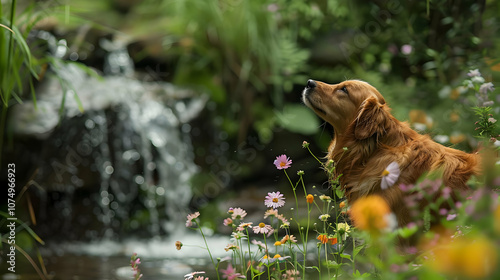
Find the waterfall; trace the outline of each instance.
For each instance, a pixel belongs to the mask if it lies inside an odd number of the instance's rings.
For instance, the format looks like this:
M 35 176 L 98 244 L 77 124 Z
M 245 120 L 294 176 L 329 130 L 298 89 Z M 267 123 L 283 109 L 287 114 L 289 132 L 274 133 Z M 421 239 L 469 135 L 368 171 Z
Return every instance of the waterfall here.
M 28 162 L 38 169 L 32 183 L 39 186 L 40 208 L 41 218 L 54 227 L 68 231 L 70 238 L 120 237 L 120 231 L 147 232 L 150 236 L 174 232 L 183 223 L 192 194 L 189 179 L 197 171 L 189 134 L 190 126 L 188 122 L 204 108 L 207 98 L 193 91 L 176 87 L 164 82 L 144 82 L 125 75 L 104 76 L 90 75 L 75 63 L 56 64 L 55 75 L 47 77 L 37 89 L 37 110 L 31 101 L 13 106 L 10 117 L 10 126 L 18 138 L 40 139 L 41 152 L 31 154 Z M 63 99 L 64 105 L 61 115 L 60 107 Z M 101 224 L 95 224 L 94 217 Z

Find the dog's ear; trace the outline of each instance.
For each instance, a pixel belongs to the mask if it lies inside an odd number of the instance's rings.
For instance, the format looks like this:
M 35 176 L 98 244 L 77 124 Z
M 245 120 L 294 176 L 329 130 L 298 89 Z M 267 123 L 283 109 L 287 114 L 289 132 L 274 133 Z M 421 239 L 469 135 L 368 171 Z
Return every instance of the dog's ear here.
M 382 104 L 374 97 L 370 97 L 361 104 L 359 112 L 357 117 L 354 122 L 354 135 L 356 139 L 361 140 L 368 138 L 376 134 L 379 136 L 385 134 L 389 126 L 392 117 L 386 104 Z

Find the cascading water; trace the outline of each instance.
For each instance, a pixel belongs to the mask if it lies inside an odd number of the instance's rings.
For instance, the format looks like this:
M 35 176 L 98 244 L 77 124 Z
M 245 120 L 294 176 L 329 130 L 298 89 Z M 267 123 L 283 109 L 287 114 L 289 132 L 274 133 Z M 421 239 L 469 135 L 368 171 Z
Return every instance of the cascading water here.
M 85 274 L 77 264 L 83 262 L 103 269 L 93 272 L 95 278 L 112 273 L 114 278 L 130 279 L 131 271 L 123 257 L 136 251 L 143 259 L 150 260 L 149 272 L 147 261 L 144 265 L 150 279 L 176 279 L 196 267 L 208 265 L 207 252 L 198 247 L 203 245 L 197 233 L 189 234 L 184 226 L 189 204 L 192 198 L 190 179 L 197 169 L 191 144 L 189 121 L 196 117 L 205 106 L 208 98 L 204 95 L 162 82 L 139 81 L 125 47 L 102 41 L 103 49 L 110 51 L 104 62 L 104 77 L 93 74 L 74 63 L 55 64 L 52 75 L 47 74 L 37 88 L 37 110 L 32 102 L 15 105 L 10 112 L 9 125 L 16 139 L 22 139 L 18 144 L 16 166 L 22 166 L 28 178 L 32 176 L 30 192 L 36 192 L 34 205 L 38 223 L 33 229 L 50 244 L 41 248 L 44 255 L 52 257 L 45 264 L 57 268 L 55 273 L 64 278 Z M 54 56 L 61 58 L 67 49 L 65 42 L 57 42 L 52 35 L 42 31 L 37 36 L 46 41 Z M 211 237 L 212 253 L 223 256 L 227 238 Z M 183 248 L 182 253 L 173 254 L 176 239 L 195 246 Z
M 102 78 L 90 76 L 74 63 L 57 65 L 56 73 L 58 78 L 47 78 L 37 90 L 37 100 L 38 110 L 29 102 L 15 106 L 10 119 L 15 135 L 44 138 L 42 153 L 32 162 L 38 169 L 33 182 L 48 192 L 40 192 L 42 208 L 56 207 L 56 211 L 48 212 L 47 220 L 58 220 L 58 229 L 76 230 L 92 223 L 85 213 L 75 213 L 76 193 L 90 193 L 88 198 L 83 198 L 83 206 L 99 205 L 94 209 L 90 209 L 102 225 L 93 225 L 93 229 L 86 232 L 83 238 L 108 237 L 118 237 L 125 225 L 130 231 L 146 231 L 154 236 L 163 233 L 173 233 L 184 221 L 185 213 L 192 195 L 189 180 L 197 168 L 193 161 L 193 155 L 189 136 L 190 126 L 188 122 L 202 110 L 207 99 L 192 91 L 178 88 L 164 82 L 143 82 L 123 76 L 109 76 Z M 64 97 L 62 118 L 59 124 L 59 110 Z M 46 193 L 57 193 L 57 198 L 46 197 Z M 85 111 L 80 112 L 78 98 Z M 74 235 L 75 240 L 83 237 Z M 45 208 L 38 212 L 44 214 Z M 57 212 L 61 217 L 53 216 Z M 50 201 L 57 201 L 51 205 Z

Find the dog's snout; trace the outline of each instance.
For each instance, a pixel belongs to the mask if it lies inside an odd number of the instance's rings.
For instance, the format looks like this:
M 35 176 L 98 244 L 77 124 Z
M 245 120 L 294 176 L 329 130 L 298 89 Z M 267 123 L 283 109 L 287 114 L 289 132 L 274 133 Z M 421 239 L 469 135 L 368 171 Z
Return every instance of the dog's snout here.
M 307 81 L 307 83 L 306 87 L 308 88 L 312 88 L 311 89 L 316 87 L 317 85 L 315 81 L 310 79 Z

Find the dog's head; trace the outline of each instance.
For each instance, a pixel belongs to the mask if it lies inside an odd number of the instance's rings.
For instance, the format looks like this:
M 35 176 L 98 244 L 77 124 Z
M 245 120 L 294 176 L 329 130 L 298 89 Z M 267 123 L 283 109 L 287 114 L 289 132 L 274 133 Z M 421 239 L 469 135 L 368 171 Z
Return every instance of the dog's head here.
M 317 81 L 309 80 L 306 87 L 303 92 L 303 102 L 309 107 L 315 111 L 315 113 L 333 126 L 335 131 L 340 134 L 346 133 L 348 129 L 353 129 L 354 136 L 358 139 L 364 139 L 376 134 L 383 134 L 388 125 L 388 122 L 391 117 L 389 110 L 383 97 L 376 88 L 365 82 L 356 80 L 350 80 L 332 85 Z

